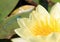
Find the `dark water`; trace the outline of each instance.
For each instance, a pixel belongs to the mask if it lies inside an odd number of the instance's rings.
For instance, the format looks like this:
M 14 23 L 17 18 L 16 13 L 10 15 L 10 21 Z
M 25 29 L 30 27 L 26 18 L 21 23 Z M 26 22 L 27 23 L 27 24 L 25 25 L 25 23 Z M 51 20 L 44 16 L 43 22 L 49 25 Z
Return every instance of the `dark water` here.
M 9 39 L 0 39 L 0 42 L 11 42 L 11 40 Z
M 11 39 L 14 38 L 20 37 L 16 34 L 14 35 L 9 39 L 0 39 L 0 42 L 12 42 Z

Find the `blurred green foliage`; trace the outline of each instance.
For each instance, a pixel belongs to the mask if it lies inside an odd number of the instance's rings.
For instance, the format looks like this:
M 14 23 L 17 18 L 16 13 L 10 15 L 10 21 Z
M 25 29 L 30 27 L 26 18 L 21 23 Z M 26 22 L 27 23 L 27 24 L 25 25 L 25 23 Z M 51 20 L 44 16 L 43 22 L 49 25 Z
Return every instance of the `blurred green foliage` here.
M 51 1 L 57 3 L 55 2 L 60 2 L 60 0 L 51 0 Z
M 7 19 L 8 16 L 15 7 L 17 4 L 19 0 L 0 0 L 0 39 L 7 38 L 12 34 L 13 36 L 12 32 L 14 32 L 12 30 L 16 27 L 18 26 L 14 24 L 18 24 L 16 22 L 16 17 L 15 16 L 11 17 L 10 17 Z
M 40 0 L 32 0 L 36 3 L 39 4 L 40 2 Z
M 19 0 L 0 0 L 0 21 L 6 18 L 11 11 L 13 10 L 16 5 L 18 1 Z

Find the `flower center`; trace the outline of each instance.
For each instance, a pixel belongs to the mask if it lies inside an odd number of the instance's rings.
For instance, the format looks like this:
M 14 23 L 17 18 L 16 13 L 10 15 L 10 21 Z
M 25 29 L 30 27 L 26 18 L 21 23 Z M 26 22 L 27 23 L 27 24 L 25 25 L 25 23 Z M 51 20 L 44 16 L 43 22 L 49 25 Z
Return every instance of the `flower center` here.
M 41 36 L 46 36 L 53 32 L 56 32 L 57 30 L 57 29 L 52 27 L 51 29 L 48 25 L 43 26 L 45 25 L 42 25 L 42 26 L 37 23 L 33 24 L 33 25 L 30 30 L 33 35 L 36 36 L 40 35 Z

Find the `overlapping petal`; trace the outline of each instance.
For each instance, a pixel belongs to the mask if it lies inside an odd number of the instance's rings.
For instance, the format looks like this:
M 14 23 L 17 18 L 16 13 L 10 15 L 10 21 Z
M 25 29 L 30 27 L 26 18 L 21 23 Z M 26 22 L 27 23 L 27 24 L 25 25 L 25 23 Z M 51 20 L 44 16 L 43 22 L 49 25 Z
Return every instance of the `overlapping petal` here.
M 57 27 L 60 32 L 60 3 L 56 3 L 58 4 L 55 4 L 52 8 L 50 13 L 54 20 L 52 20 L 56 23 L 54 24 L 56 29 Z

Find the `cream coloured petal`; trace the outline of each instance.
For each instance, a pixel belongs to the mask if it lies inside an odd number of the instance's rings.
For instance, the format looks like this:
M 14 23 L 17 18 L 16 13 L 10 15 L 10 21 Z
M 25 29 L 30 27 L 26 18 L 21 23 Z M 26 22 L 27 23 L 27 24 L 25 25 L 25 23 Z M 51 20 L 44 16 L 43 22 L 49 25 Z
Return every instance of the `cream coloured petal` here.
M 34 10 L 31 14 L 30 18 L 33 18 L 31 19 L 37 21 L 38 24 L 41 28 L 48 28 L 48 25 L 51 25 L 50 21 L 51 23 L 50 19 L 50 15 L 45 8 L 40 5 L 38 5 L 35 12 Z M 45 27 L 45 26 L 46 26 L 47 27 Z
M 48 12 L 43 6 L 39 5 L 36 7 L 36 12 L 40 14 L 45 15 L 50 14 Z
M 59 39 L 60 41 L 60 33 L 54 32 L 50 34 L 49 34 L 46 39 L 46 42 L 60 42 Z
M 37 36 L 35 37 L 29 37 L 28 40 L 27 38 L 28 42 L 45 42 L 45 37 Z
M 29 30 L 25 28 L 17 28 L 19 29 L 15 29 L 16 34 L 17 34 L 21 37 L 25 39 L 30 38 L 28 37 L 32 36 Z
M 47 18 L 46 19 L 50 16 L 48 12 L 43 6 L 39 5 L 36 7 L 36 13 L 38 13 L 34 15 L 37 15 L 41 18 L 39 19 L 43 18 Z
M 30 38 L 30 35 L 28 39 L 17 38 L 11 40 L 13 41 L 16 42 L 60 42 L 60 34 L 58 33 L 52 33 L 47 36 L 46 37 L 42 36 L 37 36 L 35 37 L 31 36 Z
M 10 40 L 13 42 L 27 42 L 27 41 L 21 38 L 14 38 Z
M 52 17 L 54 22 L 55 22 L 55 29 L 56 27 L 59 32 L 60 30 L 60 3 L 56 3 L 58 4 L 55 4 L 52 8 L 50 13 Z
M 54 19 L 59 20 L 60 18 L 60 3 L 56 3 L 58 4 L 55 4 L 52 8 L 50 12 L 51 15 Z
M 46 18 L 46 16 L 49 17 L 49 13 L 48 12 L 43 6 L 39 5 L 36 7 L 36 12 L 37 14 L 36 15 L 40 16 L 38 17 L 42 16 Z
M 46 41 L 49 42 L 57 42 L 57 35 L 56 37 L 55 33 L 51 33 L 47 38 Z
M 48 21 L 50 17 L 49 13 L 47 11 L 43 6 L 39 5 L 38 5 L 35 12 L 33 14 L 37 21 L 43 25 L 47 25 Z
M 31 20 L 28 18 L 18 18 L 17 21 L 20 27 L 23 28 L 29 28 L 31 25 Z
M 30 28 L 36 24 L 34 24 L 35 22 L 27 18 L 20 18 L 22 19 L 17 19 L 18 25 L 19 23 L 20 28 L 16 29 L 15 30 L 16 33 L 23 38 L 27 38 L 31 36 L 33 36 L 32 31 L 31 32 L 32 28 Z

